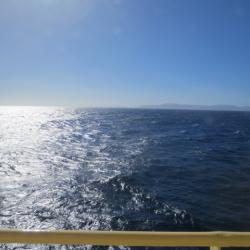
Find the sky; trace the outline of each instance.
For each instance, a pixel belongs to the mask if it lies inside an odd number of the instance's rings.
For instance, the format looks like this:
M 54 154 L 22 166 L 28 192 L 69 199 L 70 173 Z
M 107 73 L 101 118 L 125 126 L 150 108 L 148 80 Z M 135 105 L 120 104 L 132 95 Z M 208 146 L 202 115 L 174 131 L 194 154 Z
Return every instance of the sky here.
M 245 0 L 57 0 L 0 0 L 0 105 L 27 105 L 78 106 L 131 107 L 145 105 L 168 103 L 213 105 L 215 104 L 250 105 L 250 1 Z

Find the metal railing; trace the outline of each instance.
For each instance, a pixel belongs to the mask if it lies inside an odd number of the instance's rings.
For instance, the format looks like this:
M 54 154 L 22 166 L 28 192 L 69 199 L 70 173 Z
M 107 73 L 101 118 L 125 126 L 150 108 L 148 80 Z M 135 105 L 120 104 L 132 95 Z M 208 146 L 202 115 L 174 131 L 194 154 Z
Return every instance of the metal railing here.
M 90 245 L 113 246 L 140 246 L 163 247 L 210 247 L 211 250 L 218 250 L 222 247 L 250 247 L 250 232 L 155 232 L 133 231 L 70 231 L 66 230 L 58 231 L 38 231 L 20 230 L 2 229 L 0 232 L 0 243 L 14 243 L 37 244 L 72 244 L 76 245 L 81 244 Z

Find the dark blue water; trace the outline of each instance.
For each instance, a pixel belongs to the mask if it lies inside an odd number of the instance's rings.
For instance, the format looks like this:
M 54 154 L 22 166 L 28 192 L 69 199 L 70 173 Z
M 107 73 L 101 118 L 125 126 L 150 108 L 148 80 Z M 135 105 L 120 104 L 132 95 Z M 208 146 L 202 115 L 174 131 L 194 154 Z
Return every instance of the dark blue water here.
M 0 226 L 7 228 L 40 229 L 80 229 L 125 230 L 194 231 L 227 230 L 250 231 L 250 112 L 181 111 L 159 110 L 113 109 L 12 108 L 0 108 Z

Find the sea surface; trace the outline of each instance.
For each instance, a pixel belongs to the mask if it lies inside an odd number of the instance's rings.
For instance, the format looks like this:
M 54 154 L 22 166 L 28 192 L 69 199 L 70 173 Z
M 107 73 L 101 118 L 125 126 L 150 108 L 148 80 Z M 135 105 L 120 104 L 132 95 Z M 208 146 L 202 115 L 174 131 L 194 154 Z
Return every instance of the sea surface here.
M 250 231 L 250 112 L 188 111 L 128 109 L 83 109 L 32 107 L 0 107 L 0 228 L 37 229 L 131 230 L 168 231 L 196 231 L 229 230 Z M 69 246 L 0 245 L 0 249 L 73 249 Z M 74 247 L 74 249 L 91 249 L 91 246 L 83 247 Z

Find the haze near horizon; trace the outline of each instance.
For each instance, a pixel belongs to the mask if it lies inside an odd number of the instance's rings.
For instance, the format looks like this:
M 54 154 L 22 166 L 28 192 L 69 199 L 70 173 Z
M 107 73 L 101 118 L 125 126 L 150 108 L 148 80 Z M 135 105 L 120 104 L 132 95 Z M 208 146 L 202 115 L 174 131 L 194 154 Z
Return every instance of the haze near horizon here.
M 250 106 L 250 66 L 249 62 L 250 50 L 250 2 L 246 0 L 197 1 L 141 0 L 76 0 L 68 1 L 2 0 L 0 4 L 0 105 L 28 105 L 100 106 L 124 106 L 128 107 L 153 104 L 176 103 L 194 105 L 210 105 L 223 104 L 245 106 Z

